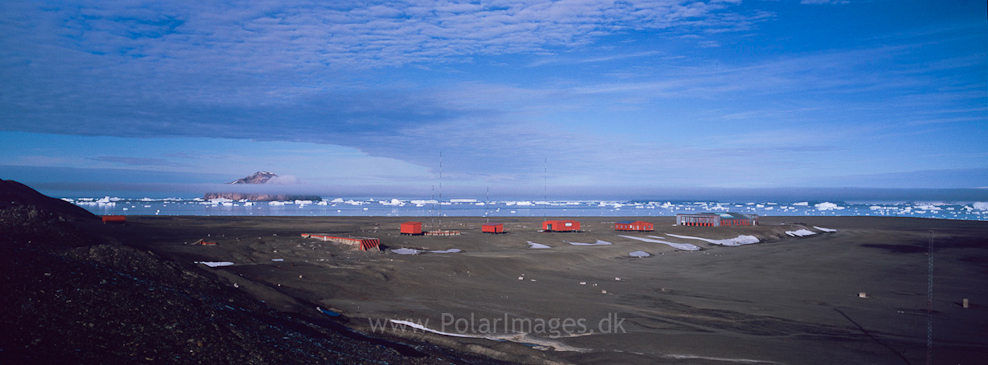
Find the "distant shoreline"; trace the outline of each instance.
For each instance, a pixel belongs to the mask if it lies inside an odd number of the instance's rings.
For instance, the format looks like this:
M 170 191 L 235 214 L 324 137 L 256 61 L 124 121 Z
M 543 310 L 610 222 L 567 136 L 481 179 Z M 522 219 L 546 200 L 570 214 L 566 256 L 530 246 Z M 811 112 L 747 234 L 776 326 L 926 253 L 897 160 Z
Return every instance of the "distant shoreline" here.
M 650 201 L 606 201 L 602 200 L 562 201 L 515 200 L 507 201 L 481 201 L 476 199 L 426 200 L 372 199 L 302 199 L 265 201 L 222 199 L 135 199 L 104 197 L 103 198 L 62 198 L 97 215 L 234 216 L 295 216 L 356 217 L 383 216 L 408 217 L 437 217 L 441 216 L 487 217 L 498 219 L 517 217 L 670 217 L 680 213 L 719 212 L 735 212 L 765 216 L 852 216 L 907 217 L 981 221 L 988 220 L 988 203 L 982 202 L 967 203 L 913 202 L 878 204 L 865 204 L 834 201 L 805 201 L 785 204 L 772 202 Z

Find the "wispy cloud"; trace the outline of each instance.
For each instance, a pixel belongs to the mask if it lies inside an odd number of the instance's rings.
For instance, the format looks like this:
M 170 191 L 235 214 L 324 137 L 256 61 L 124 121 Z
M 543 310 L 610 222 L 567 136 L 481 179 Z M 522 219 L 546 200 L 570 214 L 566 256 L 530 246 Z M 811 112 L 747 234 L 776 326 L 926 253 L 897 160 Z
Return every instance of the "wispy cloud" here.
M 99 157 L 90 158 L 95 161 L 106 162 L 131 166 L 179 166 L 174 162 L 169 160 L 157 158 L 144 158 L 121 156 L 97 156 Z
M 649 1 L 593 2 L 564 0 L 560 1 L 495 1 L 480 3 L 439 3 L 414 1 L 352 2 L 244 2 L 140 2 L 124 6 L 114 3 L 71 3 L 56 7 L 40 7 L 41 12 L 19 2 L 16 12 L 24 12 L 45 24 L 59 24 L 60 46 L 99 55 L 199 63 L 198 67 L 219 66 L 210 62 L 221 61 L 223 66 L 247 71 L 320 67 L 358 67 L 396 65 L 420 62 L 464 62 L 476 55 L 524 53 L 585 45 L 602 36 L 630 30 L 657 30 L 683 28 L 698 32 L 705 29 L 728 30 L 746 27 L 752 20 L 726 10 L 735 4 L 721 2 L 679 1 Z M 18 32 L 21 37 L 37 38 L 26 32 Z
M 325 2 L 66 2 L 56 5 L 26 1 L 0 2 L 0 130 L 91 136 L 216 138 L 317 143 L 355 148 L 376 163 L 388 163 L 421 178 L 442 150 L 466 180 L 535 181 L 544 161 L 554 162 L 555 173 L 592 186 L 614 176 L 650 182 L 688 183 L 730 173 L 739 181 L 751 183 L 774 176 L 808 171 L 826 164 L 831 155 L 852 150 L 865 156 L 868 144 L 861 131 L 927 132 L 929 126 L 968 128 L 984 119 L 984 51 L 957 51 L 983 40 L 983 24 L 914 33 L 897 31 L 889 38 L 871 34 L 858 45 L 783 48 L 797 32 L 771 37 L 756 30 L 761 23 L 778 20 L 777 15 L 737 1 L 624 1 L 618 2 L 499 0 L 476 2 L 383 1 Z M 228 153 L 123 156 L 116 151 L 91 159 L 103 166 L 177 167 L 180 163 L 201 166 L 222 156 L 240 163 L 251 158 Z M 757 40 L 775 42 L 750 53 L 737 51 Z M 712 162 L 699 166 L 690 160 L 698 155 Z
M 530 63 L 528 67 L 537 67 L 552 64 L 583 64 L 609 62 L 614 61 L 653 56 L 661 53 L 657 51 L 648 51 L 646 52 L 639 52 L 627 54 L 615 54 L 615 55 L 580 58 L 568 57 L 561 57 L 557 56 L 553 57 L 549 57 Z

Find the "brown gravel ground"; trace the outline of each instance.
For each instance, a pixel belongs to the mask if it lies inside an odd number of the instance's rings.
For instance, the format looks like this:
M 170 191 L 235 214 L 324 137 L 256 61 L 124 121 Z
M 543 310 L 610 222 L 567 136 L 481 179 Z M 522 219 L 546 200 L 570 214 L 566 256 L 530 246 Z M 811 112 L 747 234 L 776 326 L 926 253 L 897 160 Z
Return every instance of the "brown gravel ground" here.
M 0 329 L 0 364 L 121 364 L 126 363 L 247 364 L 398 363 L 427 364 L 468 363 L 499 363 L 486 357 L 416 341 L 393 341 L 352 331 L 338 323 L 275 310 L 242 291 L 217 281 L 214 275 L 194 265 L 181 265 L 148 251 L 125 246 L 114 240 L 94 233 L 94 227 L 100 228 L 97 217 L 59 200 L 47 198 L 20 184 L 0 179 Z
M 5 233 L 0 260 L 0 309 L 9 314 L 0 325 L 15 329 L 0 339 L 0 362 L 170 363 L 491 363 L 500 361 L 530 363 L 839 364 L 926 364 L 927 318 L 934 319 L 932 363 L 978 364 L 988 355 L 988 222 L 872 217 L 762 217 L 761 226 L 722 228 L 676 227 L 671 217 L 650 218 L 655 232 L 618 233 L 611 226 L 620 218 L 580 217 L 582 233 L 540 233 L 540 218 L 504 218 L 506 235 L 480 234 L 481 217 L 444 217 L 441 228 L 461 231 L 459 237 L 398 236 L 398 224 L 410 218 L 380 217 L 178 217 L 129 216 L 125 225 L 106 225 L 26 210 L 1 206 Z M 380 238 L 383 250 L 362 252 L 345 245 L 302 238 L 304 232 Z M 375 328 L 389 319 L 412 320 L 434 330 L 493 339 L 442 336 L 407 327 Z M 753 234 L 760 244 L 726 247 L 667 234 L 723 239 Z M 928 247 L 931 229 L 934 237 L 933 313 L 927 313 Z M 654 238 L 700 246 L 702 251 L 688 252 L 625 237 Z M 504 320 L 546 321 L 546 327 L 511 331 Z M 429 250 L 460 249 L 459 253 L 394 254 L 396 247 Z M 210 269 L 194 261 L 231 261 L 234 265 Z M 784 232 L 801 228 L 818 234 L 795 239 Z M 440 228 L 435 218 L 421 218 L 426 230 Z M 330 318 L 316 311 L 316 306 L 343 313 Z M 595 243 L 600 239 L 612 245 L 578 246 L 567 242 Z M 627 253 L 642 250 L 653 256 L 633 259 Z M 529 249 L 528 241 L 552 246 L 548 249 Z M 601 328 L 620 321 L 621 326 L 609 334 Z M 193 245 L 200 239 L 219 242 L 216 246 Z M 567 319 L 585 325 L 563 327 Z M 501 326 L 482 326 L 501 319 Z M 831 234 L 813 226 L 835 229 Z

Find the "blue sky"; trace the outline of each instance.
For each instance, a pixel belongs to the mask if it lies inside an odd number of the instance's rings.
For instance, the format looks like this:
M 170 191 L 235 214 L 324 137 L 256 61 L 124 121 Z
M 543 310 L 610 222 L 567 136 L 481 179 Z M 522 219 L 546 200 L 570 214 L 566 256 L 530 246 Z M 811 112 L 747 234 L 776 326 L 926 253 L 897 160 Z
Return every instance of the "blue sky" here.
M 988 188 L 988 25 L 984 1 L 491 1 L 469 2 L 391 1 L 292 2 L 276 1 L 75 1 L 45 2 L 9 0 L 0 5 L 0 176 L 55 191 L 104 187 L 140 194 L 178 192 L 195 193 L 260 170 L 298 177 L 306 191 L 324 194 L 427 195 L 438 185 L 442 153 L 442 186 L 459 195 L 494 193 L 541 196 L 544 189 L 590 194 L 623 191 L 654 195 L 682 187 L 746 189 L 797 188 Z

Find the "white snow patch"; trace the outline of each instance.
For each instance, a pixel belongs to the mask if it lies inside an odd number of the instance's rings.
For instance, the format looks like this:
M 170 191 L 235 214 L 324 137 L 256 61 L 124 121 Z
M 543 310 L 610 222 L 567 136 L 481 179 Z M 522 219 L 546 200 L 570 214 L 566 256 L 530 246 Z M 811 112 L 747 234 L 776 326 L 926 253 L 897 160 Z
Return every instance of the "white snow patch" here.
M 390 251 L 397 254 L 406 255 L 415 255 L 420 253 L 421 251 L 414 249 L 404 248 L 401 248 L 397 249 L 393 249 Z
M 750 235 L 741 235 L 734 238 L 718 240 L 701 238 L 697 237 L 688 236 L 671 234 L 666 235 L 679 238 L 701 240 L 710 243 L 718 245 L 727 246 L 737 246 L 756 243 L 760 242 L 758 238 L 754 236 Z
M 217 262 L 201 261 L 197 261 L 193 263 L 196 263 L 205 265 L 209 267 L 215 267 L 230 266 L 235 264 L 232 262 Z
M 832 229 L 815 226 L 813 226 L 813 228 L 824 232 L 832 233 L 837 231 L 836 229 Z
M 552 247 L 544 244 L 536 243 L 531 241 L 527 241 L 527 242 L 532 249 L 548 249 Z
M 572 245 L 583 246 L 607 245 L 613 245 L 611 244 L 613 243 L 597 239 L 597 242 L 593 243 L 570 242 L 566 242 Z
M 442 335 L 455 337 L 476 338 L 487 338 L 480 336 L 474 336 L 462 334 L 458 334 L 439 331 L 431 329 L 419 324 L 409 321 L 398 320 L 390 319 L 391 322 L 398 324 L 407 326 L 418 329 L 424 331 L 438 334 Z
M 814 235 L 817 233 L 804 229 L 799 229 L 801 230 L 791 231 L 786 231 L 785 233 L 790 236 L 795 237 L 802 237 L 807 236 Z
M 478 338 L 499 341 L 508 341 L 538 345 L 537 348 L 553 349 L 557 351 L 582 352 L 586 352 L 588 349 L 577 348 L 563 344 L 559 342 L 550 340 L 533 338 L 524 333 L 485 336 L 471 335 L 459 333 L 451 333 L 431 329 L 420 324 L 408 321 L 389 319 L 392 323 L 407 326 L 420 330 L 446 336 L 466 338 Z M 578 335 L 573 335 L 569 337 L 580 336 Z
M 462 251 L 462 250 L 454 248 L 445 250 L 439 250 L 429 251 L 427 252 L 434 253 L 458 253 Z
M 277 258 L 279 259 L 271 259 L 271 261 L 276 262 L 282 262 L 285 260 L 283 259 Z
M 979 210 L 988 210 L 988 202 L 976 202 L 972 204 L 973 208 Z
M 837 204 L 829 202 L 822 202 L 824 203 L 819 203 L 814 205 L 814 207 L 818 210 L 836 210 L 841 209 Z
M 696 251 L 700 250 L 700 247 L 691 244 L 677 243 L 670 242 L 654 238 L 660 238 L 662 237 L 648 236 L 653 238 L 645 238 L 632 236 L 620 235 L 622 237 L 641 241 L 655 243 L 659 243 L 668 245 L 672 247 L 680 250 L 691 251 Z
M 644 251 L 634 251 L 629 253 L 629 256 L 634 257 L 648 257 L 652 255 Z

